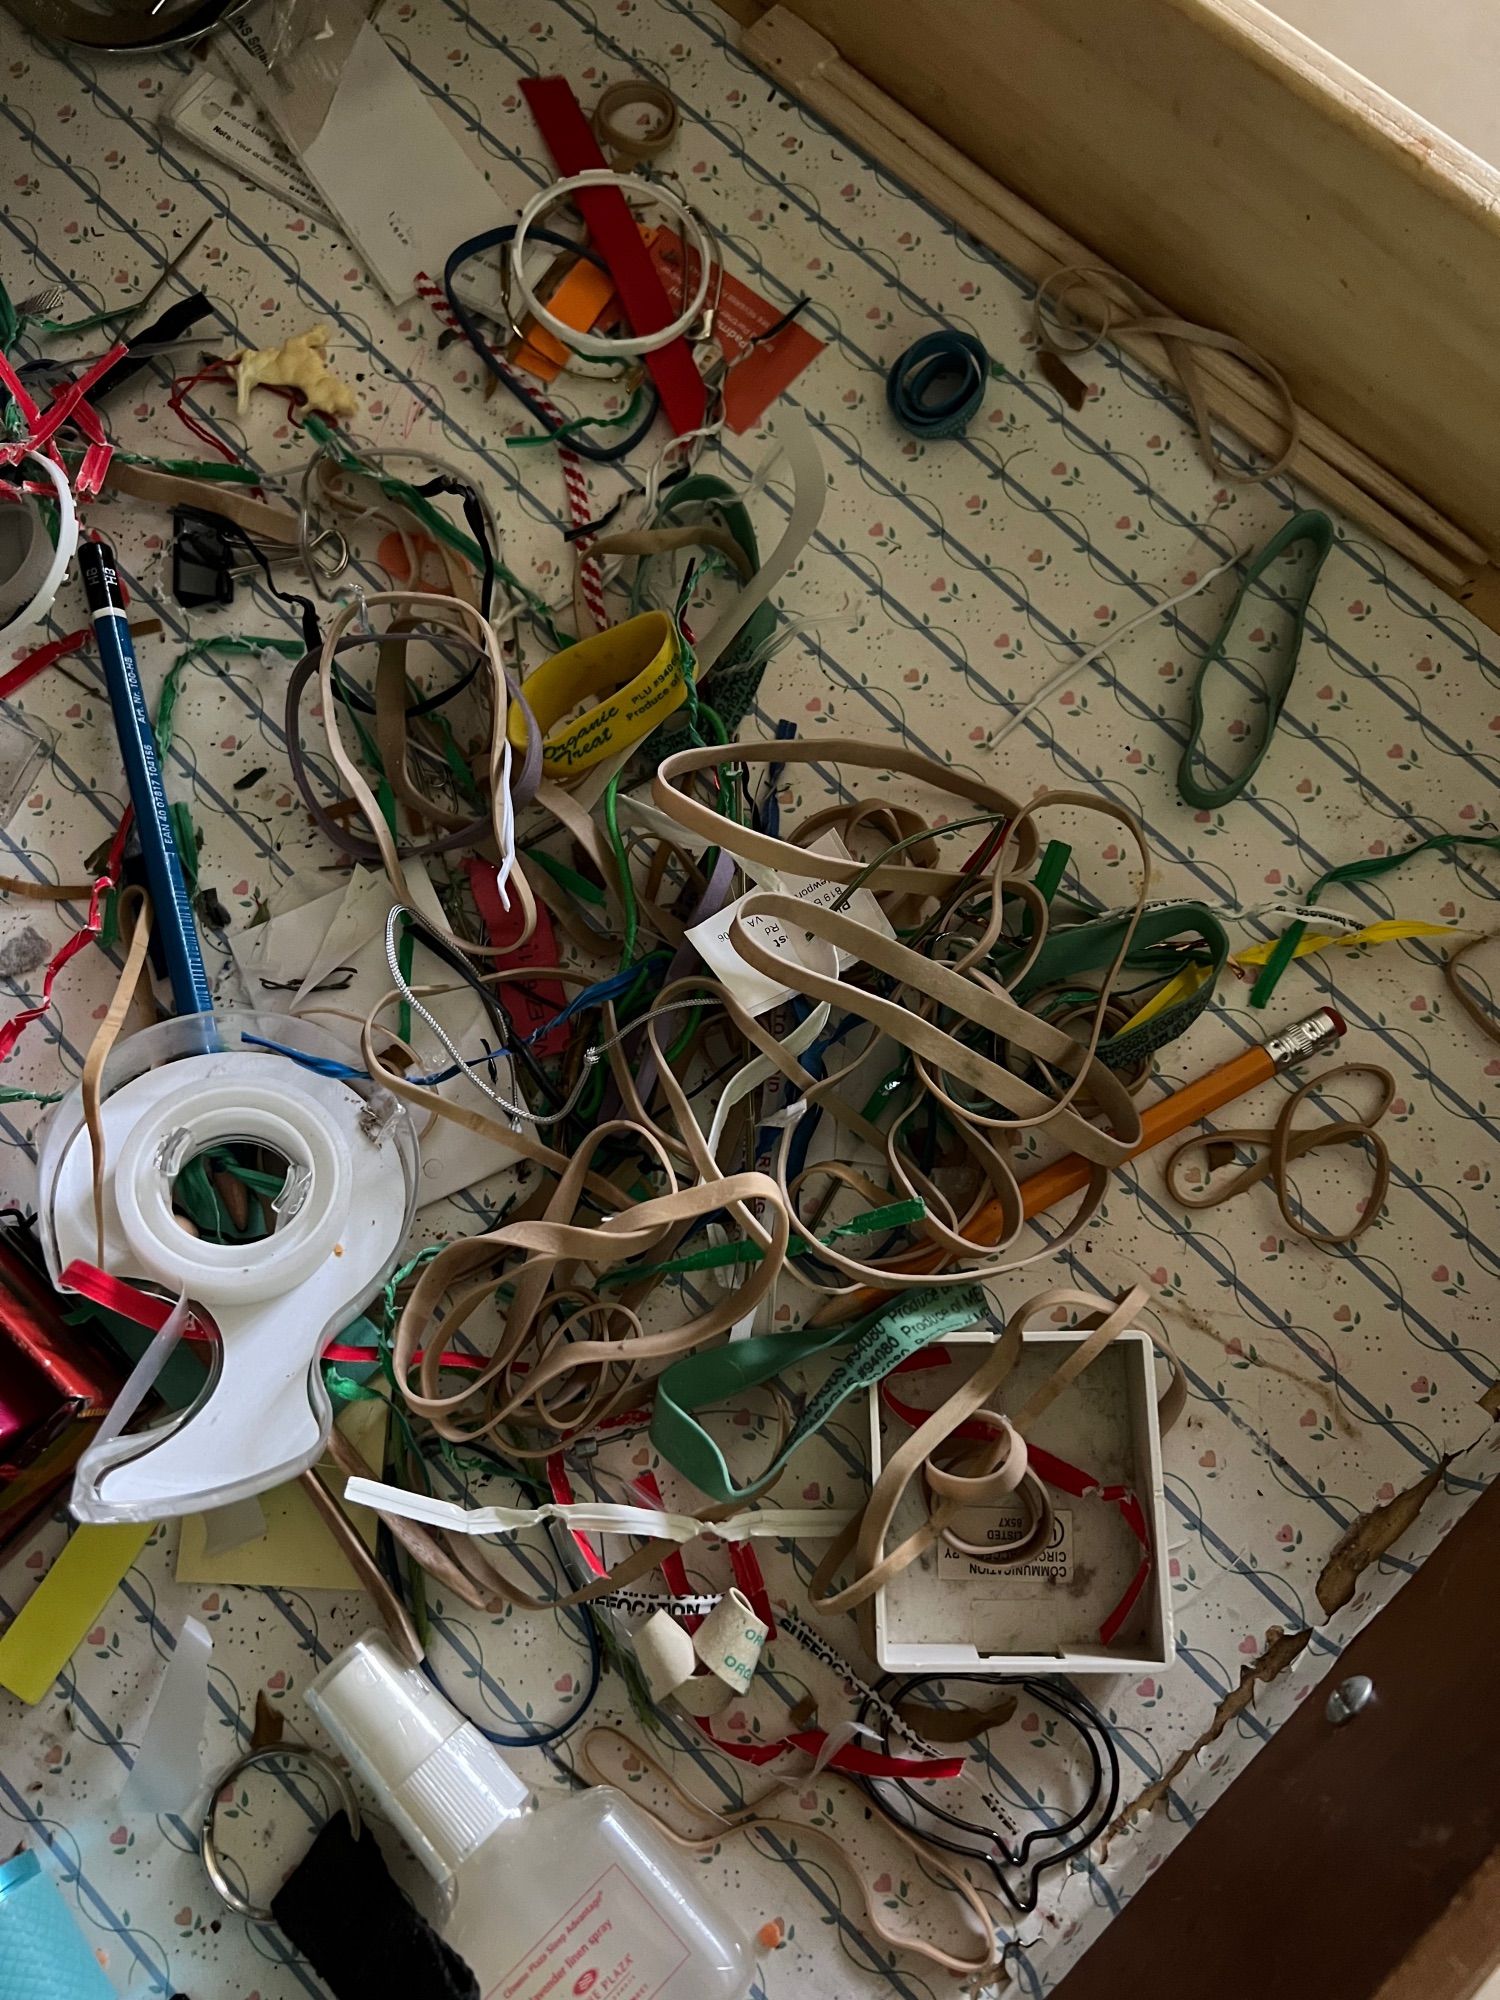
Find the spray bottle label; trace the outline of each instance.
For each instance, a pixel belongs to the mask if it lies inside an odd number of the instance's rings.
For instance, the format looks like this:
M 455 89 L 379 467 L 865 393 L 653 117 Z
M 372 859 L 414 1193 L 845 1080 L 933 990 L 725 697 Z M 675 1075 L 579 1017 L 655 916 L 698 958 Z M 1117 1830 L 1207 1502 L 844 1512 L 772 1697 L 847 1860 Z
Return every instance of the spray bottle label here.
M 689 1948 L 665 1920 L 659 1907 L 647 1899 L 618 1865 L 612 1865 L 564 1912 L 484 1995 L 484 2000 L 654 2000 L 690 1956 Z

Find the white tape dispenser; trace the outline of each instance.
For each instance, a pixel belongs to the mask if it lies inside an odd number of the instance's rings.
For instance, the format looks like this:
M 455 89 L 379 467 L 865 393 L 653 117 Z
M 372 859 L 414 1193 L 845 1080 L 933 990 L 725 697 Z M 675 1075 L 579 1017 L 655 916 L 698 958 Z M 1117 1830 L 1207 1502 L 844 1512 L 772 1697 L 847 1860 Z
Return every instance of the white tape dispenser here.
M 333 1418 L 317 1359 L 390 1274 L 410 1225 L 418 1182 L 418 1146 L 406 1108 L 377 1085 L 339 1077 L 349 1053 L 328 1034 L 291 1016 L 225 1013 L 169 1020 L 117 1044 L 102 1072 L 104 1266 L 113 1276 L 138 1281 L 202 1308 L 219 1332 L 214 1373 L 195 1406 L 150 1430 L 119 1436 L 108 1423 L 77 1465 L 71 1511 L 86 1523 L 153 1521 L 244 1500 L 300 1473 L 319 1457 Z M 274 1227 L 257 1242 L 216 1242 L 199 1236 L 174 1213 L 173 1185 L 184 1166 L 212 1151 L 247 1143 L 286 1160 L 285 1178 L 270 1203 Z M 55 1281 L 73 1261 L 95 1261 L 94 1163 L 79 1090 L 58 1105 L 39 1154 L 39 1210 L 47 1259 Z M 305 1061 L 256 1046 L 258 1040 L 298 1049 Z M 133 1377 L 124 1399 L 149 1385 Z

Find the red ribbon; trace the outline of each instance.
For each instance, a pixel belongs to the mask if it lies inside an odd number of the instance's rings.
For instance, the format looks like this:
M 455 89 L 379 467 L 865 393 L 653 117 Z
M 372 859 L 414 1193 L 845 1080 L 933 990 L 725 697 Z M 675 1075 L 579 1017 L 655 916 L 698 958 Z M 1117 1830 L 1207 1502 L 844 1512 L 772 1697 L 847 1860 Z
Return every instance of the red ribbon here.
M 495 864 L 471 856 L 466 867 L 475 902 L 493 948 L 508 955 L 508 962 L 518 967 L 554 965 L 560 961 L 550 912 L 538 901 L 534 929 L 524 945 L 520 941 L 525 916 L 518 896 L 512 895 L 508 911 L 500 899 Z M 568 1001 L 560 980 L 541 980 L 510 983 L 502 979 L 497 990 L 522 1039 L 563 1012 Z M 536 1053 L 547 1057 L 562 1052 L 567 1046 L 570 1030 L 565 1022 L 539 1038 Z
M 670 324 L 676 315 L 622 191 L 607 185 L 578 190 L 572 198 L 612 276 L 625 317 L 635 335 L 645 336 Z M 564 77 L 522 78 L 520 88 L 562 177 L 608 166 L 573 91 Z M 681 336 L 643 357 L 660 394 L 662 410 L 677 435 L 702 427 L 706 417 L 706 390 L 687 341 Z
M 22 1009 L 0 1027 L 0 1063 L 9 1058 L 26 1027 L 50 1012 L 52 991 L 58 974 L 102 929 L 105 897 L 118 883 L 126 839 L 132 820 L 131 810 L 127 808 L 111 844 L 104 872 L 93 881 L 88 913 L 83 924 L 49 961 L 44 973 L 41 998 L 36 1004 Z
M 827 1767 L 857 1775 L 876 1777 L 951 1778 L 960 1775 L 965 1761 L 960 1757 L 951 1759 L 901 1758 L 884 1751 L 871 1751 L 850 1742 L 829 1757 Z M 719 1739 L 705 1718 L 693 1717 L 699 1728 L 724 1754 L 747 1764 L 763 1765 L 794 1749 L 818 1759 L 828 1742 L 827 1732 L 816 1728 L 798 1730 L 767 1744 L 741 1744 Z M 769 1638 L 775 1635 L 775 1625 L 763 1577 L 750 1544 L 726 1543 L 739 1588 L 749 1597 L 758 1616 L 770 1627 Z M 660 1566 L 674 1598 L 694 1595 L 680 1552 L 672 1554 Z M 664 1505 L 656 1476 L 648 1471 L 635 1480 L 636 1489 L 654 1506 Z M 684 1628 L 691 1633 L 703 1622 L 703 1614 L 679 1613 Z

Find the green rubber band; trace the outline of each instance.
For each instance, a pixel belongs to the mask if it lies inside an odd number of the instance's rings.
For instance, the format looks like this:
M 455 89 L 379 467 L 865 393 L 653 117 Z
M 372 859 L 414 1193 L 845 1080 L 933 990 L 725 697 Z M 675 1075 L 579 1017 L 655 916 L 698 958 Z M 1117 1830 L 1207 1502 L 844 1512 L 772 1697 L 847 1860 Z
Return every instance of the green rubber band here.
M 174 476 L 210 483 L 222 483 L 252 486 L 261 484 L 261 475 L 255 468 L 236 462 L 165 458 L 117 450 L 115 457 L 123 464 L 147 467 Z
M 597 1285 L 632 1283 L 649 1278 L 691 1274 L 699 1271 L 759 1263 L 765 1258 L 762 1246 L 748 1238 L 706 1246 L 669 1262 L 605 1273 L 598 1278 Z M 832 1244 L 844 1237 L 879 1233 L 919 1222 L 927 1216 L 926 1202 L 919 1198 L 895 1202 L 864 1213 L 812 1240 L 794 1234 L 789 1238 L 787 1258 L 803 1256 L 821 1244 Z
M 526 850 L 527 859 L 536 863 L 576 900 L 591 906 L 602 906 L 607 899 L 603 890 L 578 872 L 538 847 Z
M 1181 800 L 1197 810 L 1214 810 L 1235 801 L 1248 786 L 1268 751 L 1296 673 L 1310 601 L 1321 569 L 1333 544 L 1333 527 L 1327 515 L 1312 509 L 1294 515 L 1251 561 L 1226 619 L 1191 682 L 1188 735 L 1176 777 Z M 1227 669 L 1228 646 L 1251 586 L 1290 548 L 1301 541 L 1310 544 L 1315 557 L 1295 600 L 1287 600 L 1281 608 L 1293 610 L 1293 626 L 1285 648 L 1276 685 L 1270 690 L 1258 739 L 1239 771 L 1221 786 L 1202 783 L 1192 769 L 1200 751 L 1204 717 L 1203 691 L 1205 680 L 1216 667 Z
M 1306 901 L 1317 904 L 1328 888 L 1342 883 L 1374 879 L 1429 851 L 1450 852 L 1458 847 L 1477 846 L 1500 852 L 1500 836 L 1441 833 L 1384 856 L 1365 857 L 1327 871 L 1311 888 Z M 1250 1005 L 1259 1008 L 1266 1004 L 1292 960 L 1306 932 L 1306 923 L 1298 920 L 1282 936 L 1261 970 L 1250 996 Z
M 1209 975 L 1198 988 L 1140 1025 L 1101 1041 L 1097 1054 L 1110 1068 L 1131 1069 L 1184 1033 L 1208 1007 L 1229 953 L 1229 939 L 1221 922 L 1204 905 L 1184 902 L 1149 908 L 1142 913 L 1122 970 L 1159 976 L 1164 982 L 1195 962 L 1205 966 Z M 1050 929 L 1028 974 L 1015 991 L 1021 1005 L 1039 989 L 1059 983 L 1078 983 L 1080 974 L 1105 970 L 1113 961 L 1131 916 L 1125 913 Z M 1020 946 L 992 953 L 988 963 L 1001 977 L 1020 954 Z M 1186 950 L 1177 942 L 1186 936 L 1197 940 Z
M 820 1431 L 847 1397 L 880 1381 L 905 1359 L 948 1334 L 988 1323 L 984 1293 L 975 1285 L 951 1290 L 927 1288 L 844 1326 L 755 1336 L 677 1360 L 658 1378 L 650 1439 L 662 1457 L 717 1504 L 747 1501 L 764 1488 L 806 1439 Z M 737 1487 L 719 1448 L 695 1416 L 698 1410 L 715 1404 L 736 1402 L 744 1393 L 838 1346 L 849 1350 L 807 1403 L 774 1461 L 749 1486 Z
M 1071 844 L 1051 839 L 1045 849 L 1037 866 L 1032 884 L 1050 908 L 1067 868 L 1072 853 Z

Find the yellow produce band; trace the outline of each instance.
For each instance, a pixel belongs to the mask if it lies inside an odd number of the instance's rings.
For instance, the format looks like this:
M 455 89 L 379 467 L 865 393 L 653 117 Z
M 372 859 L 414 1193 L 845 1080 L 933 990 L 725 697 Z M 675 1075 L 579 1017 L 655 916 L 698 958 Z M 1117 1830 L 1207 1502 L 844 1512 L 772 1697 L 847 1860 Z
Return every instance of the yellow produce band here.
M 1332 946 L 1354 947 L 1363 944 L 1376 944 L 1422 937 L 1452 934 L 1459 927 L 1416 920 L 1393 919 L 1380 921 L 1354 932 L 1331 934 L 1309 934 L 1300 939 L 1291 956 L 1299 958 Z M 1233 962 L 1244 965 L 1264 965 L 1274 951 L 1277 941 L 1271 940 L 1249 947 L 1234 955 Z
M 1292 955 L 1297 959 L 1335 946 L 1351 947 L 1454 933 L 1456 926 L 1419 921 L 1421 920 L 1384 920 L 1351 932 L 1304 934 Z M 1172 1003 L 1191 994 L 1207 975 L 1202 967 L 1191 966 L 1154 994 L 1121 1030 L 1122 1034 L 1150 1019 Z M 1273 939 L 1232 954 L 1230 963 L 1242 966 L 1263 966 L 1277 943 Z
M 540 666 L 524 683 L 523 696 L 543 735 L 542 775 L 564 782 L 633 746 L 684 702 L 687 689 L 675 627 L 665 611 L 648 611 L 570 646 Z M 526 714 L 513 709 L 509 723 L 510 742 L 515 749 L 524 750 L 527 740 Z M 572 713 L 584 702 L 603 693 L 606 697 L 580 715 Z

